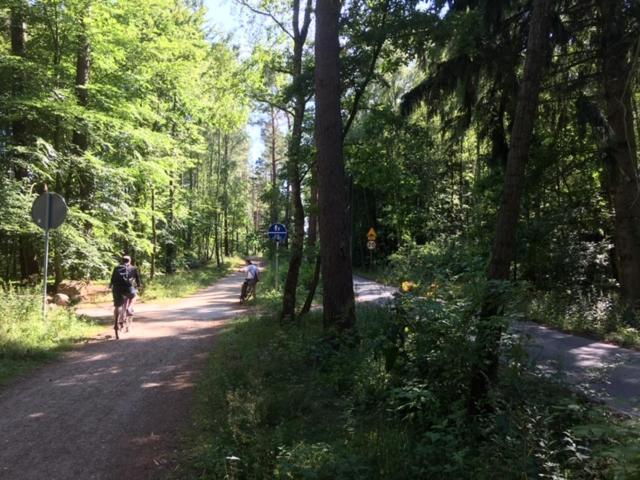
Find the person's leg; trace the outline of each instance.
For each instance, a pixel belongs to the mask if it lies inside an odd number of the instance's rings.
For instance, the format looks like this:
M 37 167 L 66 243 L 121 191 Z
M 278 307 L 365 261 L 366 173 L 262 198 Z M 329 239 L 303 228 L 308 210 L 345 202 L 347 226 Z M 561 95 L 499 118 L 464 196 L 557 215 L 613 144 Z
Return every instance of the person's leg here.
M 135 303 L 137 296 L 135 293 L 133 293 L 127 297 L 127 312 L 129 315 L 133 315 L 134 311 L 133 307 Z
M 116 324 L 118 320 L 119 306 L 119 301 L 118 294 L 114 287 L 112 291 L 112 295 L 114 308 L 113 312 L 114 316 L 114 325 Z

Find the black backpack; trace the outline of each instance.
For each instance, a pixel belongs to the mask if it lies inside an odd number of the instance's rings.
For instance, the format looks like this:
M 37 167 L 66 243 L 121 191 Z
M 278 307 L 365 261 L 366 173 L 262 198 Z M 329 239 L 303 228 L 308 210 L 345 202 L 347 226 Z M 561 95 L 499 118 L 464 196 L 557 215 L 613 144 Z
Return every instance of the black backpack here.
M 122 289 L 127 289 L 131 286 L 131 282 L 129 278 L 129 271 L 126 265 L 118 265 L 115 269 L 113 277 L 113 282 L 114 286 L 119 287 Z

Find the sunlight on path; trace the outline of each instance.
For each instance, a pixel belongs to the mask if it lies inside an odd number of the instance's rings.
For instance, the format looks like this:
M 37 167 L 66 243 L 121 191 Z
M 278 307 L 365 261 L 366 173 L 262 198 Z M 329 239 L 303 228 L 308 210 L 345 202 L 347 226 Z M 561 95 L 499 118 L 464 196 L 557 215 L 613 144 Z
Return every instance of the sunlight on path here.
M 113 332 L 107 325 L 101 339 L 88 343 L 65 355 L 62 360 L 43 367 L 0 393 L 0 408 L 5 413 L 0 418 L 0 479 L 131 479 L 156 478 L 170 471 L 182 430 L 188 421 L 192 395 L 200 370 L 214 345 L 215 337 L 230 317 L 246 311 L 237 303 L 243 274 L 236 273 L 221 280 L 214 285 L 190 297 L 168 304 L 146 304 L 137 306 L 132 331 L 116 341 L 111 337 Z M 107 317 L 111 316 L 111 306 L 82 311 L 88 315 Z

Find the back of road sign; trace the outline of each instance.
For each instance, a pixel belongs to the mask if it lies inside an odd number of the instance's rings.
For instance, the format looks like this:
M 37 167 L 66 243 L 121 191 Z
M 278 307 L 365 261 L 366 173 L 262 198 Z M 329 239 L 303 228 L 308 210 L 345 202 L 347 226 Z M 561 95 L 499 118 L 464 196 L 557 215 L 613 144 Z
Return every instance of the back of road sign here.
M 64 199 L 59 194 L 55 193 L 45 192 L 38 197 L 32 205 L 31 214 L 33 220 L 42 230 L 55 229 L 61 226 L 65 219 L 67 214 L 68 208 Z

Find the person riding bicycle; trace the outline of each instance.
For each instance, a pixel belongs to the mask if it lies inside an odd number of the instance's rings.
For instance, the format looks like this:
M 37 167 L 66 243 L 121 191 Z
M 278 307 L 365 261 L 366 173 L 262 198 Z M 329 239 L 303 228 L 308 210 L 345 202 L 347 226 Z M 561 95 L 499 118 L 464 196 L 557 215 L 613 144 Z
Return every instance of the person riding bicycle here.
M 250 285 L 255 288 L 255 284 L 259 281 L 259 277 L 260 273 L 259 268 L 251 262 L 251 260 L 247 258 L 246 261 L 246 266 L 244 269 L 246 272 L 246 277 L 243 283 L 240 298 L 241 302 L 246 298 L 247 292 Z
M 137 268 L 131 264 L 131 257 L 127 255 L 122 257 L 121 263 L 116 266 L 112 273 L 109 288 L 112 289 L 114 308 L 114 321 L 118 322 L 118 310 L 126 300 L 127 303 L 126 308 L 129 315 L 133 315 L 133 308 L 137 295 L 137 288 L 141 286 L 141 279 Z

